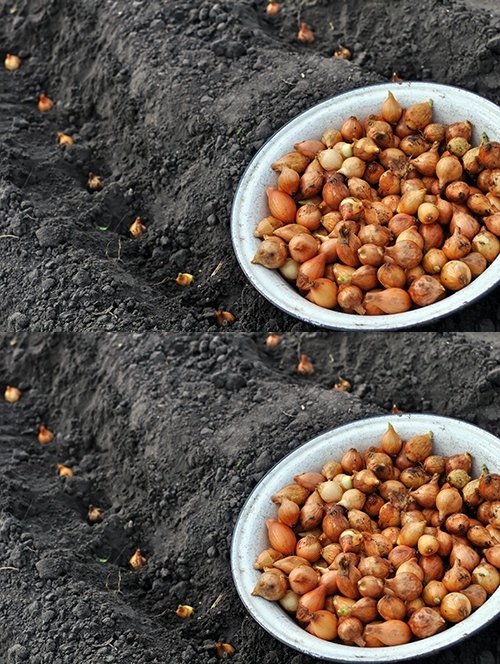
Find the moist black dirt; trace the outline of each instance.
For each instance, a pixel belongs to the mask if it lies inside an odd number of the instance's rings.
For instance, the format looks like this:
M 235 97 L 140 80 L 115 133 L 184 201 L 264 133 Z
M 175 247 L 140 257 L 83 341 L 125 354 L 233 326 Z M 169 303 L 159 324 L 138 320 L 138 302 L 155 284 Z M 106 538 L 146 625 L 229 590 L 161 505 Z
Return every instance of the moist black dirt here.
M 120 330 L 126 331 L 169 330 L 200 332 L 217 329 L 215 313 L 219 308 L 235 314 L 235 330 L 313 331 L 275 308 L 250 286 L 235 260 L 229 230 L 230 208 L 238 182 L 255 151 L 291 118 L 324 99 L 361 86 L 389 81 L 393 73 L 406 80 L 427 80 L 462 87 L 500 104 L 500 15 L 496 3 L 451 0 L 391 3 L 382 1 L 333 3 L 326 0 L 284 1 L 277 16 L 266 16 L 264 0 L 211 1 L 141 0 L 122 2 L 115 0 L 5 0 L 0 8 L 0 57 L 13 52 L 23 59 L 18 71 L 0 70 L 0 282 L 2 286 L 1 329 L 49 331 Z M 500 315 L 497 289 L 477 303 L 428 327 L 427 331 L 498 331 Z M 300 21 L 308 22 L 316 37 L 309 46 L 296 40 Z M 52 111 L 42 114 L 36 106 L 41 91 L 56 102 Z M 132 239 L 128 229 L 137 216 L 148 229 L 140 239 Z M 91 172 L 103 177 L 103 189 L 90 193 L 86 183 Z M 187 289 L 174 281 L 179 272 L 194 274 L 195 282 Z M 352 52 L 351 61 L 331 57 L 341 44 Z M 73 137 L 74 145 L 58 145 L 57 131 Z
M 420 333 L 366 334 L 284 333 L 274 349 L 266 345 L 266 334 L 222 333 L 140 333 L 48 334 L 22 333 L 0 336 L 0 389 L 14 385 L 23 392 L 16 404 L 0 400 L 2 439 L 0 450 L 0 580 L 0 662 L 40 664 L 165 663 L 216 663 L 215 643 L 228 642 L 236 649 L 232 661 L 247 664 L 313 664 L 314 660 L 277 642 L 254 622 L 243 607 L 232 583 L 229 554 L 233 526 L 247 497 L 259 479 L 284 455 L 318 434 L 357 419 L 390 412 L 394 405 L 406 412 L 426 412 L 464 419 L 500 437 L 500 346 L 497 335 Z M 494 623 L 458 646 L 429 659 L 430 664 L 498 661 L 498 622 Z M 308 355 L 316 370 L 310 377 L 299 374 L 296 367 L 302 354 Z M 51 443 L 41 445 L 36 437 L 41 423 L 55 434 Z M 103 521 L 91 525 L 87 518 L 89 504 L 102 509 Z M 135 572 L 128 561 L 138 548 L 147 562 Z M 193 617 L 184 620 L 174 613 L 180 603 L 194 607 Z M 351 393 L 332 389 L 341 376 L 352 384 Z M 59 477 L 58 463 L 72 469 L 74 477 Z

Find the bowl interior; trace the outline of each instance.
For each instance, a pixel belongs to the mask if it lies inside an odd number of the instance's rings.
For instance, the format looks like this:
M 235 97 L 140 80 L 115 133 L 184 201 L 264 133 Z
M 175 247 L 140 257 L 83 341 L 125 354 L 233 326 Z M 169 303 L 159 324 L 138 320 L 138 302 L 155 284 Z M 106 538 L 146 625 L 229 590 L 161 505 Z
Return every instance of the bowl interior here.
M 414 103 L 433 99 L 433 121 L 445 123 L 469 119 L 473 126 L 473 145 L 478 144 L 483 131 L 490 139 L 500 140 L 500 108 L 491 102 L 471 92 L 440 84 L 423 82 L 403 82 L 370 86 L 354 90 L 327 100 L 306 111 L 282 127 L 256 154 L 247 168 L 240 182 L 233 202 L 231 224 L 233 247 L 243 272 L 254 287 L 274 305 L 292 316 L 312 324 L 332 329 L 378 329 L 401 329 L 425 324 L 451 314 L 484 295 L 500 282 L 500 256 L 484 272 L 465 288 L 431 305 L 398 314 L 375 316 L 361 316 L 325 309 L 311 303 L 303 297 L 276 271 L 251 263 L 260 242 L 253 234 L 258 222 L 269 214 L 265 193 L 266 186 L 276 186 L 277 176 L 270 165 L 284 154 L 292 150 L 295 143 L 308 139 L 320 139 L 326 128 L 339 128 L 349 116 L 356 115 L 361 121 L 371 113 L 378 113 L 390 90 L 405 108 Z
M 500 591 L 496 592 L 467 619 L 434 636 L 399 646 L 376 648 L 358 648 L 321 640 L 305 631 L 276 603 L 250 595 L 261 573 L 252 567 L 258 554 L 269 546 L 265 524 L 266 518 L 276 518 L 276 505 L 271 502 L 271 496 L 293 480 L 294 475 L 311 470 L 319 470 L 327 460 L 339 460 L 348 449 L 355 447 L 361 451 L 378 442 L 390 423 L 405 440 L 414 435 L 433 431 L 433 452 L 445 455 L 468 451 L 473 455 L 473 477 L 477 476 L 483 463 L 492 471 L 498 472 L 500 465 L 500 440 L 491 434 L 470 424 L 449 418 L 420 414 L 406 414 L 397 416 L 391 415 L 360 420 L 325 433 L 309 441 L 287 456 L 266 474 L 250 495 L 241 512 L 233 533 L 231 561 L 234 582 L 243 604 L 254 619 L 276 639 L 301 652 L 327 661 L 348 662 L 356 661 L 369 662 L 398 661 L 421 657 L 451 646 L 486 626 L 488 622 L 496 618 L 500 610 Z

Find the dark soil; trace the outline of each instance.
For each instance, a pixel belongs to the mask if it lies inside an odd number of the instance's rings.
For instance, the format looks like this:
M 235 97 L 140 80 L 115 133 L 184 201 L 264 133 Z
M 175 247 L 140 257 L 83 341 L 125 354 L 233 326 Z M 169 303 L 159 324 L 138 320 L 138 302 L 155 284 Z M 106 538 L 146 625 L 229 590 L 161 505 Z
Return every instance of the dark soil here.
M 23 58 L 21 68 L 12 73 L 0 67 L 0 227 L 2 303 L 0 329 L 12 331 L 156 330 L 215 331 L 215 311 L 222 308 L 235 314 L 234 330 L 313 331 L 270 305 L 247 282 L 234 257 L 229 231 L 231 201 L 242 173 L 257 149 L 291 118 L 324 99 L 364 85 L 389 81 L 394 71 L 404 80 L 429 80 L 466 88 L 500 104 L 500 16 L 498 2 L 443 0 L 346 2 L 283 0 L 279 14 L 271 18 L 265 14 L 266 0 L 194 0 L 188 3 L 177 0 L 4 0 L 0 7 L 0 58 L 11 52 Z M 500 329 L 499 289 L 466 310 L 434 324 L 427 331 L 494 331 Z M 308 22 L 316 37 L 314 44 L 301 44 L 296 37 L 300 21 Z M 148 230 L 140 239 L 133 239 L 127 229 L 138 215 Z M 52 111 L 42 114 L 36 106 L 41 91 L 56 102 Z M 90 171 L 103 179 L 103 189 L 91 192 L 86 188 Z M 192 273 L 196 280 L 189 289 L 176 284 L 178 272 Z M 351 61 L 331 57 L 340 44 L 351 49 Z M 71 135 L 75 145 L 58 145 L 57 131 Z
M 254 623 L 241 604 L 232 583 L 229 554 L 232 530 L 244 501 L 258 480 L 284 455 L 317 434 L 357 419 L 389 412 L 394 404 L 402 411 L 432 412 L 473 422 L 500 437 L 500 344 L 497 335 L 420 333 L 368 334 L 285 333 L 275 348 L 266 347 L 265 334 L 224 333 L 195 335 L 150 333 L 62 334 L 19 333 L 0 337 L 0 390 L 11 384 L 23 391 L 18 403 L 0 402 L 2 441 L 0 449 L 0 618 L 2 626 L 0 661 L 6 664 L 190 663 L 215 664 L 215 643 L 228 642 L 236 649 L 232 661 L 247 664 L 314 664 L 313 660 L 281 645 Z M 460 645 L 428 660 L 430 664 L 486 664 L 499 661 L 498 621 Z M 306 377 L 297 373 L 299 355 L 306 354 L 315 365 L 315 374 Z M 128 561 L 138 547 L 147 561 L 141 570 L 133 571 Z M 52 443 L 40 444 L 36 437 L 41 423 L 55 433 Z M 90 503 L 103 511 L 103 521 L 91 525 L 86 517 Z M 182 620 L 175 612 L 179 604 L 192 605 L 193 617 Z M 341 376 L 353 384 L 351 393 L 331 389 Z M 74 477 L 59 477 L 57 463 L 73 469 Z

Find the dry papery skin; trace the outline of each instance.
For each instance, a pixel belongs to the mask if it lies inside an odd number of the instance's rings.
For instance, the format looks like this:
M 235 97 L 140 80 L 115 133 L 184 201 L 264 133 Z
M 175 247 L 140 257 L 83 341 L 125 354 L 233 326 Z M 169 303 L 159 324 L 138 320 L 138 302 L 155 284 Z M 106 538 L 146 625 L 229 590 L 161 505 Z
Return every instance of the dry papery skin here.
M 431 636 L 465 619 L 493 594 L 500 583 L 500 476 L 483 466 L 478 477 L 472 478 L 472 457 L 467 451 L 447 457 L 434 453 L 432 431 L 403 440 L 390 423 L 378 445 L 364 450 L 350 449 L 340 458 L 326 462 L 320 471 L 304 469 L 271 498 L 277 509 L 275 517 L 266 520 L 269 547 L 259 554 L 253 566 L 262 572 L 251 594 L 276 602 L 306 630 L 319 638 L 343 644 L 371 647 L 398 645 Z
M 271 165 L 277 176 L 276 185 L 265 188 L 269 215 L 259 222 L 254 235 L 262 240 L 251 262 L 276 270 L 308 300 L 321 307 L 363 315 L 395 314 L 432 304 L 465 287 L 486 270 L 500 252 L 500 144 L 483 133 L 479 145 L 472 146 L 472 123 L 460 118 L 448 125 L 433 122 L 433 101 L 422 101 L 404 109 L 390 91 L 384 105 L 366 118 L 348 117 L 341 127 L 326 130 L 320 139 L 303 140 Z

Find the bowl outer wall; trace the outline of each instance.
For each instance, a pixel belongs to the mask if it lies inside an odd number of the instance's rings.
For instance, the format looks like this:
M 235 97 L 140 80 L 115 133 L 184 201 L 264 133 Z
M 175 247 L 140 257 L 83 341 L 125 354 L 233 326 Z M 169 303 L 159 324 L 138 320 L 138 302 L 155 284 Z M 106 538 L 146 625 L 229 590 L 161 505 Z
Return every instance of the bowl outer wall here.
M 433 121 L 447 123 L 468 119 L 473 123 L 473 146 L 479 143 L 481 133 L 485 132 L 491 140 L 500 140 L 500 107 L 472 92 L 450 86 L 424 82 L 382 83 L 381 84 L 359 88 L 324 101 L 299 115 L 276 132 L 255 155 L 241 178 L 233 202 L 231 218 L 231 231 L 234 250 L 242 270 L 254 288 L 273 304 L 290 315 L 310 324 L 331 329 L 350 330 L 396 330 L 423 325 L 454 313 L 483 296 L 500 283 L 500 256 L 484 272 L 466 287 L 433 304 L 398 314 L 374 316 L 361 316 L 322 308 L 306 300 L 276 271 L 250 263 L 261 241 L 252 235 L 259 221 L 269 215 L 265 193 L 266 186 L 276 186 L 277 176 L 270 165 L 286 153 L 292 151 L 295 143 L 312 138 L 320 139 L 325 130 L 332 127 L 339 128 L 349 116 L 356 115 L 362 120 L 371 113 L 378 113 L 390 90 L 405 108 L 412 104 L 433 99 Z
M 303 629 L 275 603 L 250 595 L 261 573 L 252 567 L 258 554 L 269 546 L 265 524 L 267 518 L 276 518 L 277 508 L 270 497 L 284 486 L 293 482 L 294 475 L 311 470 L 320 471 L 325 462 L 332 459 L 340 461 L 343 454 L 353 446 L 362 451 L 373 444 L 378 445 L 390 422 L 404 440 L 418 434 L 433 431 L 433 453 L 446 455 L 468 451 L 473 455 L 473 477 L 478 475 L 482 464 L 486 464 L 491 472 L 498 472 L 500 465 L 500 440 L 491 434 L 471 424 L 450 418 L 427 414 L 405 414 L 400 415 L 387 415 L 359 420 L 324 433 L 307 442 L 289 454 L 270 470 L 253 490 L 242 509 L 234 529 L 231 550 L 231 563 L 234 583 L 244 605 L 254 620 L 274 637 L 290 647 L 310 656 L 337 662 L 373 662 L 400 661 L 426 656 L 457 644 L 498 617 L 500 610 L 500 591 L 495 592 L 486 603 L 465 620 L 432 637 L 398 646 L 365 649 L 324 641 L 311 635 Z

